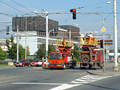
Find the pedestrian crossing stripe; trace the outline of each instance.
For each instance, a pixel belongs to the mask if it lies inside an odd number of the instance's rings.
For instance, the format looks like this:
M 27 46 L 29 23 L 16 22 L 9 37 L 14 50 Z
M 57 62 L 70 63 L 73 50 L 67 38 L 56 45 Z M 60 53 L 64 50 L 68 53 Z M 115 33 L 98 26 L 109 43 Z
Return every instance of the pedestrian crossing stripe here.
M 87 75 L 85 76 L 84 76 L 80 78 L 73 80 L 75 81 L 73 81 L 69 83 L 76 84 L 77 83 L 78 84 L 82 84 L 87 83 L 94 82 L 98 80 L 104 79 L 112 76 L 106 76 L 94 75 Z
M 81 77 L 74 80 L 67 84 L 60 85 L 60 86 L 50 89 L 48 90 L 64 90 L 78 86 L 82 85 L 93 82 L 107 78 L 112 77 L 113 76 L 107 76 L 93 75 L 87 75 L 82 77 Z
M 93 75 L 87 75 L 82 77 L 81 77 L 74 80 L 68 83 L 37 83 L 31 82 L 33 83 L 27 82 L 21 82 L 11 83 L 14 84 L 18 84 L 23 85 L 24 84 L 25 85 L 27 84 L 30 85 L 28 84 L 32 85 L 30 84 L 36 85 L 34 84 L 39 85 L 37 84 L 44 85 L 55 85 L 56 86 L 57 84 L 57 87 L 55 87 L 48 90 L 64 90 L 78 86 L 93 82 L 107 78 L 111 77 L 113 76 L 107 76 Z

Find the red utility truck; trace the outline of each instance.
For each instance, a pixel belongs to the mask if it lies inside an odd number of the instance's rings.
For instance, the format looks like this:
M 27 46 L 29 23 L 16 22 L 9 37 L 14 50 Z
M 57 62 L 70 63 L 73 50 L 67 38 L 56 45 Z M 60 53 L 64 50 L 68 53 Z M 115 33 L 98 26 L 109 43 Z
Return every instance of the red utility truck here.
M 80 62 L 80 68 L 87 67 L 91 68 L 95 68 L 99 67 L 102 68 L 104 64 L 104 55 L 103 57 L 104 53 L 103 55 L 103 49 L 102 49 L 98 47 L 98 40 L 94 37 L 81 37 L 80 40 L 81 48 L 82 46 L 80 57 L 81 57 Z
M 48 68 L 74 68 L 75 64 L 76 64 L 74 60 L 73 62 L 72 55 L 72 53 L 71 53 L 73 45 L 73 41 L 68 39 L 58 39 L 57 41 L 57 45 L 58 51 L 50 52 L 48 58 L 48 63 L 49 61 Z

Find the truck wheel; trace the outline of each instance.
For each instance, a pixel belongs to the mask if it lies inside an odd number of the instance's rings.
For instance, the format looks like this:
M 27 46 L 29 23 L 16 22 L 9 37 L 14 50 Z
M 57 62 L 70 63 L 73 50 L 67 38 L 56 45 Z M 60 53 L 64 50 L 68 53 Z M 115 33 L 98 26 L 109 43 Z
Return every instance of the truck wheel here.
M 92 69 L 92 65 L 89 65 L 89 69 Z
M 72 66 L 71 64 L 72 69 L 75 69 L 76 63 L 76 61 L 72 61 Z
M 100 65 L 100 68 L 103 69 L 104 65 L 102 65 L 104 64 Z
M 66 69 L 66 65 L 64 63 L 63 68 L 64 69 Z

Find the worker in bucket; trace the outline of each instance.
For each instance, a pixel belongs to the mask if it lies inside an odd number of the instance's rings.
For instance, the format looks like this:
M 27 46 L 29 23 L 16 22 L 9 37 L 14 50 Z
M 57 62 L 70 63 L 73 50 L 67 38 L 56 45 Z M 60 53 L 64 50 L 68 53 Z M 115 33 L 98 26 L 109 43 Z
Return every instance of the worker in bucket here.
M 84 44 L 84 39 L 85 35 L 81 33 L 80 36 L 80 43 L 83 44 Z

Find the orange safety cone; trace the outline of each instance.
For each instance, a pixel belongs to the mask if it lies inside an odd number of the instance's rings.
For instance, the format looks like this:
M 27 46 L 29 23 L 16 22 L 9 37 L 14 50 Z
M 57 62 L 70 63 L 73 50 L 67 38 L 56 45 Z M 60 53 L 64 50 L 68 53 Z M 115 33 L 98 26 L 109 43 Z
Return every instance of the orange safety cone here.
M 42 68 L 44 68 L 44 60 L 42 60 Z

